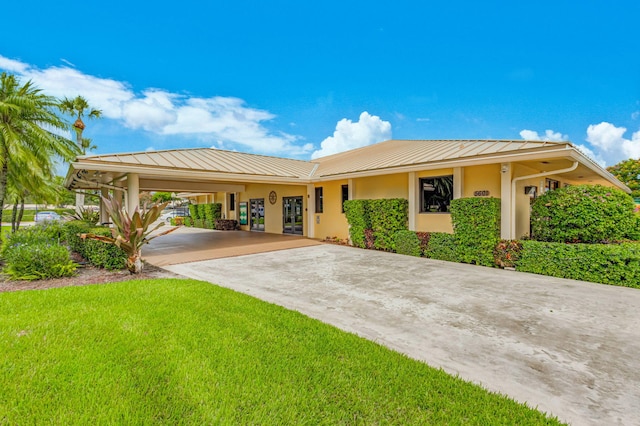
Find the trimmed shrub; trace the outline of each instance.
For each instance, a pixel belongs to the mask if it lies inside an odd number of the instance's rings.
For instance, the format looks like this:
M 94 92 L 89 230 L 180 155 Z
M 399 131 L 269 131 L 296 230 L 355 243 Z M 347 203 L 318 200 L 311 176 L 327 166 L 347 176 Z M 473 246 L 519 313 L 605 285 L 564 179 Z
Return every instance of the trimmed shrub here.
M 454 234 L 435 232 L 430 234 L 429 242 L 425 252 L 425 256 L 432 259 L 442 260 L 454 262 L 458 262 L 460 261 L 457 254 L 456 241 Z
M 369 218 L 374 237 L 374 248 L 387 251 L 395 251 L 395 235 L 398 231 L 407 230 L 408 218 L 408 200 L 404 199 L 397 198 L 393 199 L 379 199 L 369 200 L 367 204 Z
M 451 215 L 456 243 L 457 256 L 461 262 L 487 266 L 494 266 L 494 258 L 493 251 L 500 239 L 500 199 L 494 198 L 464 198 L 451 200 Z
M 195 206 L 197 213 L 197 219 L 203 220 L 202 221 L 201 223 L 204 224 L 204 220 L 206 219 L 205 212 L 205 204 L 196 204 Z M 202 227 L 204 226 L 199 226 Z
M 371 223 L 369 217 L 368 200 L 346 200 L 344 203 L 344 208 L 346 217 L 349 224 L 349 233 L 352 245 L 361 248 L 366 248 L 365 233 L 365 229 L 371 229 Z
M 622 286 L 640 288 L 640 243 L 608 244 L 572 244 L 531 241 L 523 241 L 520 259 L 515 263 L 518 271 L 599 283 Z
M 115 245 L 92 239 L 85 239 L 83 242 L 84 246 L 83 250 L 85 259 L 93 265 L 102 268 L 109 270 L 116 270 L 126 268 L 127 254 L 120 248 Z M 110 228 L 106 227 L 93 227 L 88 232 L 93 234 L 111 237 L 112 236 Z
M 195 220 L 196 219 L 200 219 L 199 212 L 199 211 L 195 204 L 190 204 L 189 207 L 190 216 Z
M 595 243 L 620 241 L 629 235 L 636 239 L 638 232 L 637 227 L 638 223 L 633 213 L 634 205 L 632 198 L 621 190 L 600 185 L 576 185 L 549 191 L 533 202 L 531 216 L 532 238 L 538 241 L 555 242 L 570 242 Z
M 209 229 L 215 229 L 215 221 L 221 218 L 221 214 L 222 206 L 220 203 L 214 203 L 210 204 L 205 204 L 203 208 L 204 210 L 205 227 Z
M 421 241 L 417 236 L 415 232 L 407 230 L 402 230 L 395 233 L 394 244 L 396 248 L 396 252 L 400 254 L 409 255 L 419 257 L 421 256 Z
M 516 264 L 520 257 L 520 254 L 522 250 L 522 245 L 520 241 L 514 240 L 501 240 L 496 246 L 494 250 L 494 254 L 495 264 L 503 268 L 508 267 L 514 268 Z
M 184 217 L 184 225 L 188 227 L 192 227 L 194 226 L 193 219 L 192 217 Z

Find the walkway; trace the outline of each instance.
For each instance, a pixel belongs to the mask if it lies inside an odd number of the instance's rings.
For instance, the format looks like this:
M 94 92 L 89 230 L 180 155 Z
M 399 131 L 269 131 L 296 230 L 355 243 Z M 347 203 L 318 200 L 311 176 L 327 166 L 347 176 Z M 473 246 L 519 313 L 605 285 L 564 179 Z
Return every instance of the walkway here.
M 503 393 L 577 425 L 640 425 L 640 290 L 587 283 L 482 267 L 444 262 L 326 244 L 309 247 L 170 266 L 165 269 L 190 277 L 208 281 L 278 304 L 380 343 L 494 391 Z

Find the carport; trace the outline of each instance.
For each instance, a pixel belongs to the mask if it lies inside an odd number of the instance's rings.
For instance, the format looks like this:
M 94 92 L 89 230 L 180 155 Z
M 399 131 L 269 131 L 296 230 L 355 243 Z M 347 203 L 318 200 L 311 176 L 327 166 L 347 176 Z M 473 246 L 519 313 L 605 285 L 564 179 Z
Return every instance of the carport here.
M 299 236 L 245 231 L 219 231 L 181 226 L 178 230 L 169 234 L 156 238 L 143 248 L 143 258 L 146 262 L 158 266 L 174 265 L 190 262 L 253 254 L 305 247 L 321 244 L 320 242 Z M 161 227 L 160 232 L 167 227 Z

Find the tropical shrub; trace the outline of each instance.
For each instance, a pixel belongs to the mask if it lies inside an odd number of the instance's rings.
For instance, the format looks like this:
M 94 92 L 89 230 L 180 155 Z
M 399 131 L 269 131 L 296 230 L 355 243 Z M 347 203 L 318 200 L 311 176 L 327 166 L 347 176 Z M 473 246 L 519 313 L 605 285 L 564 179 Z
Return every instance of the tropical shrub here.
M 516 264 L 517 271 L 528 272 L 551 276 L 615 285 L 640 288 L 640 243 L 604 244 L 577 244 L 555 243 L 532 241 L 522 241 L 522 250 Z
M 494 198 L 462 198 L 452 200 L 450 206 L 456 244 L 457 256 L 461 262 L 487 266 L 494 266 L 493 250 L 500 239 L 500 199 Z
M 190 217 L 186 216 L 188 217 L 184 217 L 184 225 L 188 227 L 192 227 L 194 226 L 193 219 L 194 218 Z
M 409 255 L 419 257 L 421 256 L 421 241 L 417 236 L 415 232 L 407 230 L 402 230 L 395 233 L 394 243 L 396 250 L 396 252 L 400 254 Z
M 87 207 L 79 206 L 73 213 L 69 213 L 64 215 L 71 220 L 75 220 L 82 221 L 86 222 L 94 226 L 99 220 L 100 216 L 99 211 L 94 209 L 91 207 Z
M 634 205 L 632 198 L 621 190 L 599 185 L 576 185 L 549 191 L 533 202 L 531 216 L 532 238 L 538 241 L 555 242 L 571 242 L 594 243 L 620 241 L 629 236 L 638 237 L 637 220 L 633 215 Z
M 82 234 L 88 233 L 91 228 L 91 225 L 84 221 L 73 221 L 65 222 L 63 226 L 64 232 L 65 240 L 70 250 L 79 254 L 86 259 L 85 248 L 85 241 L 79 236 Z
M 196 204 L 190 204 L 189 207 L 190 216 L 195 220 L 196 219 L 200 219 L 199 212 L 199 211 Z
M 117 199 L 111 198 L 108 199 L 103 197 L 102 201 L 113 222 L 114 226 L 110 228 L 111 236 L 98 235 L 94 233 L 83 234 L 83 238 L 88 238 L 98 240 L 107 243 L 113 244 L 125 251 L 127 255 L 126 265 L 128 270 L 133 274 L 141 272 L 143 266 L 141 255 L 142 246 L 155 238 L 169 233 L 179 228 L 172 228 L 164 232 L 151 236 L 149 234 L 165 224 L 162 222 L 150 229 L 150 226 L 157 220 L 168 203 L 156 204 L 149 205 L 145 202 L 141 209 L 137 205 L 131 215 L 123 207 Z
M 432 232 L 430 236 L 427 248 L 425 252 L 425 256 L 432 259 L 442 260 L 454 262 L 460 262 L 458 255 L 456 239 L 453 234 L 438 232 Z

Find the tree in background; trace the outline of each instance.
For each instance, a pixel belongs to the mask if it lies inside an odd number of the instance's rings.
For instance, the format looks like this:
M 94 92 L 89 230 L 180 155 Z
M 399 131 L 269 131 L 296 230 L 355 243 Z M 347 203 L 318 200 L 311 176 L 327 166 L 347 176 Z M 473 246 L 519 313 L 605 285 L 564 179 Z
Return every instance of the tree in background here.
M 640 198 L 640 159 L 627 159 L 613 166 L 607 167 L 607 170 L 615 176 L 619 180 L 629 187 L 632 191 L 632 197 L 636 198 Z
M 16 182 L 25 182 L 27 177 L 34 177 L 31 182 L 36 183 L 39 178 L 51 180 L 54 174 L 54 166 L 53 159 L 57 156 L 66 162 L 72 159 L 81 151 L 72 141 L 53 132 L 66 130 L 66 123 L 54 112 L 59 106 L 59 101 L 55 98 L 44 94 L 29 81 L 22 86 L 15 75 L 4 73 L 0 75 L 0 206 L 4 207 L 10 177 Z
M 158 192 L 153 193 L 151 200 L 156 203 L 160 203 L 169 202 L 173 200 L 172 193 L 168 192 L 162 192 L 158 191 Z
M 73 99 L 65 97 L 59 104 L 59 108 L 63 113 L 71 115 L 76 118 L 75 122 L 72 124 L 72 128 L 76 135 L 76 145 L 80 148 L 82 156 L 86 154 L 87 150 L 91 150 L 97 148 L 89 138 L 83 138 L 83 132 L 86 126 L 82 119 L 86 115 L 89 119 L 99 118 L 103 115 L 101 111 L 90 106 L 87 100 L 81 96 L 77 96 Z M 76 192 L 76 209 L 84 205 L 84 193 L 80 192 Z

